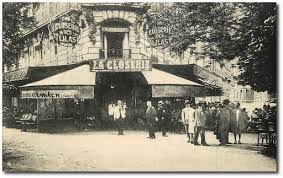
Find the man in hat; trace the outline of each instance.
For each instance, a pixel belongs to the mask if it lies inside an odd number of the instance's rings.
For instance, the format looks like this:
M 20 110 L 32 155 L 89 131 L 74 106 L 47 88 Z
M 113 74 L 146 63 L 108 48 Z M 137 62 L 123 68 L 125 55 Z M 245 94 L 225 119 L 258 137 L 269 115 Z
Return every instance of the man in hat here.
M 154 128 L 155 124 L 158 119 L 157 118 L 157 114 L 155 109 L 152 105 L 151 101 L 147 101 L 146 117 L 148 128 L 149 133 L 149 137 L 147 138 L 155 139 L 155 133 Z
M 201 136 L 201 144 L 204 146 L 211 146 L 207 144 L 205 138 L 205 129 L 207 117 L 205 111 L 205 107 L 203 102 L 199 102 L 198 104 L 198 108 L 195 111 L 195 115 L 194 113 L 195 119 L 195 132 L 194 141 L 194 145 L 199 145 L 198 140 L 199 133 Z
M 167 106 L 166 108 L 166 104 L 162 101 L 158 101 L 157 116 L 159 120 L 162 132 L 162 136 L 167 137 L 169 137 L 166 134 L 168 122 L 169 115 L 168 111 L 169 113 Z
M 223 102 L 223 107 L 220 111 L 219 116 L 219 120 L 218 131 L 220 135 L 220 142 L 219 146 L 226 146 L 226 145 L 228 142 L 229 131 L 231 116 L 231 109 L 229 107 L 229 102 L 231 102 L 227 99 L 226 98 Z

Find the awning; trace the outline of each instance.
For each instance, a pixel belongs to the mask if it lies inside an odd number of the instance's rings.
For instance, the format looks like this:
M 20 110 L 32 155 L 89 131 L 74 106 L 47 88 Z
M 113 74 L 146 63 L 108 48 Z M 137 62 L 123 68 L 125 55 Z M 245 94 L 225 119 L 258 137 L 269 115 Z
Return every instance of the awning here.
M 39 81 L 28 84 L 21 86 L 21 88 L 29 87 L 44 86 L 75 86 L 73 85 L 82 86 L 94 86 L 95 84 L 96 77 L 96 73 L 90 71 L 90 66 L 87 64 L 85 64 L 81 66 L 75 68 L 61 73 L 47 78 Z
M 153 67 L 163 71 L 165 71 L 177 76 L 182 77 L 189 80 L 200 83 L 201 84 L 210 86 L 216 88 L 222 88 L 223 82 L 222 83 L 222 78 L 214 73 L 211 72 L 195 64 L 180 64 L 172 65 L 158 64 L 154 64 Z
M 201 86 L 201 85 L 195 82 L 185 79 L 169 73 L 153 68 L 152 67 L 152 71 L 142 71 L 142 73 L 149 85 L 180 85 Z
M 205 95 L 205 91 L 203 86 L 202 85 L 197 83 L 169 73 L 153 68 L 152 67 L 152 71 L 143 71 L 142 73 L 146 80 L 149 85 L 151 85 L 151 91 L 152 97 L 179 97 L 181 98 L 186 97 L 190 97 L 201 96 Z
M 94 87 L 96 80 L 96 72 L 91 72 L 89 64 L 85 64 L 70 70 L 61 73 L 44 79 L 39 81 L 28 84 L 21 86 L 21 98 L 35 98 L 33 99 L 40 98 L 72 98 L 76 97 L 88 99 L 89 98 L 94 98 Z
M 22 98 L 71 98 L 76 95 L 82 98 L 94 98 L 94 87 L 96 84 L 96 72 L 90 71 L 90 66 L 87 64 L 85 64 L 80 66 L 61 73 L 36 82 L 35 82 L 21 86 L 21 93 Z M 153 68 L 151 71 L 142 71 L 141 73 L 147 84 L 150 86 L 151 90 L 152 97 L 181 97 L 196 96 L 200 96 L 204 95 L 204 87 L 200 84 L 169 73 Z
M 7 72 L 3 74 L 3 83 L 15 84 L 17 86 L 25 85 L 25 84 L 38 81 L 57 74 L 61 73 L 74 68 L 82 65 L 87 63 L 83 61 L 84 62 L 73 64 L 54 66 L 35 66 L 18 69 L 19 70 Z

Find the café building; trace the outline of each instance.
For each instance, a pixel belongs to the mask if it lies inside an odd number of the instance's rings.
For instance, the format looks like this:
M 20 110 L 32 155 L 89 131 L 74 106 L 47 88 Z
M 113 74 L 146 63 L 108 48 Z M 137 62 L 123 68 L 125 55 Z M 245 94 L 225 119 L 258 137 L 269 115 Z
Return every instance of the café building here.
M 150 45 L 147 33 L 143 28 L 143 15 L 150 7 L 139 4 L 137 5 L 125 6 L 116 3 L 112 4 L 101 3 L 95 4 L 73 3 L 40 3 L 36 6 L 31 5 L 28 10 L 39 22 L 35 28 L 25 34 L 24 38 L 28 45 L 23 50 L 18 62 L 11 66 L 5 66 L 6 70 L 3 83 L 8 86 L 13 86 L 4 93 L 4 99 L 8 104 L 11 99 L 13 105 L 27 112 L 37 113 L 39 121 L 72 119 L 74 114 L 74 98 L 81 100 L 84 105 L 86 115 L 101 118 L 107 117 L 108 104 L 122 100 L 128 108 L 128 114 L 130 118 L 142 117 L 147 99 L 155 102 L 162 99 L 167 99 L 172 101 L 188 99 L 210 95 L 221 95 L 222 82 L 211 84 L 205 82 L 200 74 L 208 71 L 197 66 L 185 64 L 179 65 L 167 64 L 156 56 L 153 51 L 158 51 Z M 219 77 L 212 74 L 216 79 L 220 81 Z

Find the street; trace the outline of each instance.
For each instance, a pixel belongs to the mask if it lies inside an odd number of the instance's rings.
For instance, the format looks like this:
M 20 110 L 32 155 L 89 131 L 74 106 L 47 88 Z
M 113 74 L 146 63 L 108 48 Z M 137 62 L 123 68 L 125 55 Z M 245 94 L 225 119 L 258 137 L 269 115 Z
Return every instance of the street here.
M 94 131 L 70 133 L 50 134 L 30 132 L 22 132 L 16 129 L 3 128 L 3 168 L 5 172 L 60 171 L 276 171 L 276 160 L 263 155 L 259 152 L 260 148 L 255 146 L 256 138 L 256 134 L 244 134 L 242 140 L 243 144 L 224 147 L 217 146 L 218 142 L 212 132 L 206 132 L 207 143 L 212 145 L 208 147 L 200 146 L 194 146 L 186 142 L 186 138 L 184 134 L 174 134 L 168 133 L 169 137 L 162 137 L 160 132 L 156 133 L 157 138 L 155 140 L 146 138 L 148 136 L 146 131 L 125 131 L 125 136 L 118 136 L 116 131 Z M 230 141 L 233 142 L 233 135 L 230 133 Z

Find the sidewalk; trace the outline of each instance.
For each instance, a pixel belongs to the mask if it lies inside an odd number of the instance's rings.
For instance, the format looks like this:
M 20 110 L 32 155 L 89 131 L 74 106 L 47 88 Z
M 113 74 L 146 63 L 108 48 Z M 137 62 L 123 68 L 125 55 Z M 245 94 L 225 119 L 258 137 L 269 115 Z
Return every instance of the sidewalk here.
M 21 132 L 16 129 L 11 129 L 3 128 L 3 144 L 4 170 L 9 172 L 20 171 L 276 171 L 276 160 L 265 156 L 259 153 L 260 148 L 255 146 L 257 140 L 255 134 L 243 134 L 243 145 L 233 145 L 226 147 L 217 147 L 218 142 L 211 131 L 206 134 L 208 143 L 211 147 L 196 146 L 186 143 L 186 139 L 185 135 L 173 134 L 169 134 L 169 137 L 161 137 L 161 133 L 157 133 L 157 139 L 153 140 L 147 138 L 147 132 L 139 131 L 125 131 L 125 136 L 118 136 L 115 131 L 82 132 L 58 134 L 47 134 L 27 132 Z M 233 141 L 232 134 L 229 141 Z

